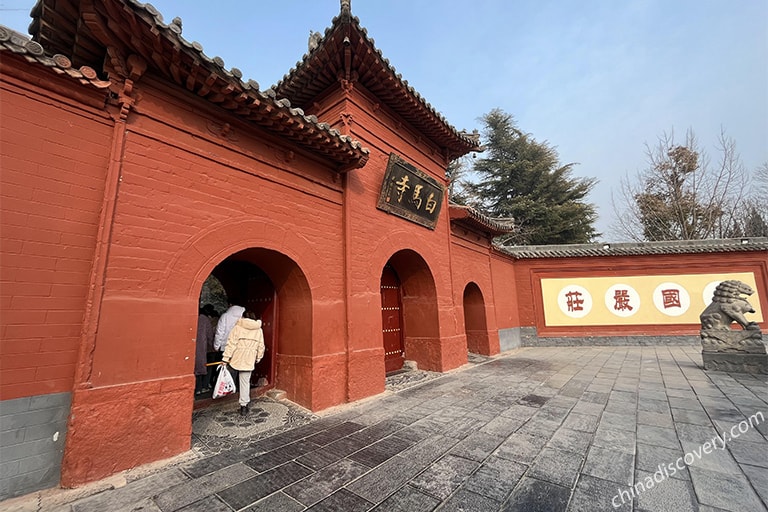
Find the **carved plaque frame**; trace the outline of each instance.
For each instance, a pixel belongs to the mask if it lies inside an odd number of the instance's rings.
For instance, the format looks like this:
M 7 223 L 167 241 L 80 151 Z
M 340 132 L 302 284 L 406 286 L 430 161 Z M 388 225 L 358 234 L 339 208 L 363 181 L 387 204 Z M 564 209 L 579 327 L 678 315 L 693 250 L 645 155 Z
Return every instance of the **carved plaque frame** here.
M 445 194 L 445 187 L 435 179 L 395 154 L 391 152 L 381 188 L 377 208 L 428 228 L 434 230 L 437 223 Z

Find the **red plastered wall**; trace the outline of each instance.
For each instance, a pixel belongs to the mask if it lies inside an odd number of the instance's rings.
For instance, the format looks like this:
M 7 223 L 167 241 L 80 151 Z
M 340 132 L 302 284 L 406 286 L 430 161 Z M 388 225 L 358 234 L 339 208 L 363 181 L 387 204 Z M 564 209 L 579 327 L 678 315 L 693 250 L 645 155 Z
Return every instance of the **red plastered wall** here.
M 87 294 L 112 133 L 112 123 L 105 113 L 69 99 L 71 84 L 65 80 L 52 80 L 49 71 L 42 77 L 32 74 L 25 76 L 13 67 L 13 61 L 4 54 L 0 67 L 0 148 L 0 232 L 2 239 L 0 246 L 0 366 L 0 399 L 5 400 L 28 396 L 71 391 Z M 93 91 L 93 102 L 104 104 L 104 93 Z M 51 90 L 33 85 L 39 82 L 58 89 Z

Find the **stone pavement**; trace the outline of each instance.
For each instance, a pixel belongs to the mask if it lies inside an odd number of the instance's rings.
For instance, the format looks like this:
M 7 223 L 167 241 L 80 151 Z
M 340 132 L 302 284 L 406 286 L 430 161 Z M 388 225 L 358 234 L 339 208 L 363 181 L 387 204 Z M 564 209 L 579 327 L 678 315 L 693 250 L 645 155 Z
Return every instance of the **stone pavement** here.
M 493 358 L 473 357 L 465 368 L 408 385 L 407 379 L 380 396 L 278 428 L 276 433 L 238 438 L 235 444 L 193 450 L 185 457 L 115 488 L 66 502 L 65 491 L 45 492 L 5 503 L 10 510 L 189 512 L 248 511 L 512 511 L 765 511 L 768 503 L 768 377 L 702 371 L 700 347 L 645 347 L 524 348 Z

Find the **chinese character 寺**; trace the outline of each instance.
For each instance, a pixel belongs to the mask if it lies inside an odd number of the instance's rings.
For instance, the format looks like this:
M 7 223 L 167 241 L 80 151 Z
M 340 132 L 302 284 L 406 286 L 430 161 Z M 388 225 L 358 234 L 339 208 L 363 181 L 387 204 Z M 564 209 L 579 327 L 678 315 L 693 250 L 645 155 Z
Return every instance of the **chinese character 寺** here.
M 434 211 L 437 205 L 437 203 L 434 198 L 435 193 L 430 193 L 427 199 L 425 209 L 426 210 L 430 213 L 434 214 Z
M 398 204 L 402 201 L 403 194 L 406 190 L 410 188 L 407 184 L 409 180 L 408 176 L 403 176 L 400 181 L 396 182 L 398 194 Z
M 423 185 L 415 185 L 414 190 L 413 196 L 413 200 L 416 205 L 417 209 L 420 209 L 422 202 L 423 198 L 420 197 L 420 193 L 423 187 Z
M 615 291 L 614 300 L 615 298 L 614 310 L 619 311 L 627 310 L 632 311 L 633 307 L 629 304 L 630 298 L 627 290 L 616 289 Z
M 664 290 L 660 290 L 663 298 L 663 305 L 665 309 L 673 307 L 682 307 L 680 300 L 680 293 L 678 289 L 668 289 Z
M 583 307 L 584 299 L 580 298 L 582 294 L 577 291 L 570 291 L 565 294 L 567 303 L 568 311 L 572 312 L 577 311 L 582 311 Z

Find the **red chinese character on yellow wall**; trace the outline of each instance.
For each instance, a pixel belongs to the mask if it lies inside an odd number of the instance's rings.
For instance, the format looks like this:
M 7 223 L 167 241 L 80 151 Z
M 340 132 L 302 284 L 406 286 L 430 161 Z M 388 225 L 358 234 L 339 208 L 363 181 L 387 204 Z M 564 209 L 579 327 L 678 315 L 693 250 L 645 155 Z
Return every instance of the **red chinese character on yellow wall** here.
M 675 307 L 679 308 L 682 307 L 680 299 L 680 291 L 677 289 L 662 289 L 661 292 L 663 300 L 663 306 L 665 309 Z
M 624 310 L 632 311 L 633 307 L 629 304 L 630 300 L 629 291 L 625 289 L 615 289 L 614 299 L 615 301 L 614 306 L 614 310 L 619 311 L 626 311 Z
M 568 311 L 579 311 L 583 310 L 583 305 L 584 301 L 581 297 L 581 293 L 577 291 L 570 291 L 565 294 L 567 303 Z

